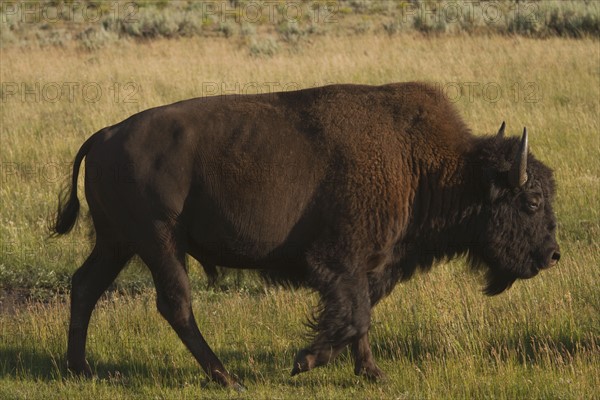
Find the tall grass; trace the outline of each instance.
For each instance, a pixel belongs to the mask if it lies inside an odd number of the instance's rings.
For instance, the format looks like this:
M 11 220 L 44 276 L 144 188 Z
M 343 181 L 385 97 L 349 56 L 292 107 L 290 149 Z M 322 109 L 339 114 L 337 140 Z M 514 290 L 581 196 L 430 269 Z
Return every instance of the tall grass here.
M 294 378 L 289 377 L 291 361 L 303 340 L 304 330 L 299 322 L 317 300 L 305 291 L 268 290 L 264 294 L 196 292 L 194 305 L 199 323 L 213 348 L 250 389 L 247 398 L 346 398 L 351 395 L 366 398 L 494 398 L 503 399 L 526 398 L 594 398 L 598 384 L 598 316 L 591 309 L 583 314 L 571 295 L 542 299 L 531 306 L 531 293 L 512 293 L 503 299 L 484 300 L 475 288 L 463 279 L 449 283 L 448 271 L 429 275 L 398 288 L 375 312 L 371 337 L 376 357 L 390 377 L 384 384 L 369 384 L 354 376 L 349 354 L 345 353 L 331 365 Z M 0 316 L 4 340 L 0 365 L 0 394 L 5 398 L 50 398 L 58 394 L 72 398 L 194 398 L 231 398 L 236 396 L 206 381 L 201 371 L 175 334 L 154 309 L 153 293 L 144 293 L 138 297 L 114 296 L 100 303 L 94 317 L 89 340 L 89 359 L 99 378 L 86 382 L 69 377 L 64 367 L 64 352 L 68 319 L 64 304 L 59 298 L 45 305 L 33 304 L 10 316 Z M 585 320 L 590 326 L 578 327 Z
M 292 379 L 287 376 L 294 353 L 304 344 L 302 322 L 317 300 L 310 292 L 269 289 L 242 275 L 239 284 L 224 292 L 207 291 L 199 268 L 190 268 L 195 289 L 194 309 L 206 338 L 230 369 L 251 388 L 251 398 L 513 398 L 594 398 L 599 386 L 600 282 L 600 211 L 599 110 L 598 40 L 549 38 L 543 41 L 519 37 L 487 36 L 433 36 L 426 38 L 409 34 L 378 34 L 370 32 L 356 36 L 317 36 L 300 46 L 285 42 L 269 57 L 257 57 L 240 50 L 240 44 L 223 37 L 207 41 L 197 37 L 139 43 L 127 42 L 108 45 L 89 53 L 71 44 L 63 47 L 7 47 L 2 50 L 0 77 L 1 87 L 0 288 L 0 398 L 147 398 L 236 397 L 204 382 L 204 375 L 156 310 L 148 272 L 137 263 L 127 269 L 116 284 L 118 290 L 100 304 L 90 327 L 89 358 L 100 378 L 89 382 L 68 377 L 64 367 L 69 277 L 87 255 L 89 222 L 83 217 L 70 237 L 48 241 L 47 219 L 68 176 L 72 159 L 83 140 L 95 131 L 143 109 L 191 97 L 307 87 L 333 82 L 379 83 L 425 79 L 439 86 L 451 97 L 475 133 L 494 133 L 503 119 L 513 135 L 528 127 L 532 152 L 555 170 L 558 187 L 556 207 L 562 256 L 559 266 L 532 280 L 519 282 L 502 297 L 483 298 L 477 278 L 469 275 L 461 259 L 441 266 L 400 286 L 375 310 L 372 338 L 375 355 L 391 379 L 383 385 L 371 385 L 353 376 L 348 353 L 332 365 Z M 4 305 L 18 288 L 35 289 L 38 301 L 15 309 Z M 122 295 L 133 290 L 138 296 Z

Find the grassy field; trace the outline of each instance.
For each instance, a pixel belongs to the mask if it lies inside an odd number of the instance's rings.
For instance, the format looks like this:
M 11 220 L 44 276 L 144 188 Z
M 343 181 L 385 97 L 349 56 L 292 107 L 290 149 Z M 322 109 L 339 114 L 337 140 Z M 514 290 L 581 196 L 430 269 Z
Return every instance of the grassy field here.
M 406 33 L 392 35 L 370 33 L 354 36 L 315 36 L 299 45 L 286 45 L 267 57 L 257 56 L 240 42 L 221 38 L 184 38 L 143 43 L 118 42 L 89 53 L 75 45 L 58 47 L 4 46 L 0 59 L 1 103 L 0 270 L 0 398 L 113 398 L 417 398 L 578 399 L 599 398 L 600 376 L 600 202 L 600 58 L 597 39 L 533 39 L 515 36 L 434 36 Z M 200 268 L 192 267 L 195 314 L 208 341 L 232 372 L 240 376 L 250 391 L 240 396 L 206 383 L 203 373 L 156 310 L 148 272 L 135 261 L 120 277 L 113 292 L 99 303 L 91 324 L 87 355 L 99 378 L 86 382 L 67 375 L 64 359 L 68 318 L 67 296 L 70 276 L 87 255 L 89 226 L 83 219 L 71 236 L 49 241 L 46 227 L 76 150 L 88 135 L 137 111 L 190 97 L 308 87 L 332 82 L 381 83 L 424 79 L 437 85 L 454 101 L 475 133 L 494 133 L 503 119 L 513 135 L 528 127 L 532 152 L 554 169 L 559 188 L 556 203 L 562 259 L 559 266 L 530 281 L 519 282 L 505 294 L 492 298 L 483 297 L 478 278 L 468 273 L 462 260 L 445 264 L 400 286 L 376 309 L 372 330 L 373 352 L 390 379 L 382 384 L 370 384 L 353 376 L 349 354 L 343 354 L 333 365 L 290 379 L 292 357 L 305 342 L 303 322 L 317 301 L 308 291 L 266 288 L 250 277 L 231 278 L 225 291 L 208 290 Z

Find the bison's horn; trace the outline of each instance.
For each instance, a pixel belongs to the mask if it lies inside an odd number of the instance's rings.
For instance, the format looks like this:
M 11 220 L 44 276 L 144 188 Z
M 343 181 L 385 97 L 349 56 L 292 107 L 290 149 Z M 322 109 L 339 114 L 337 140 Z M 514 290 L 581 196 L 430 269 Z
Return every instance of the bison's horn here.
M 499 128 L 498 132 L 496 136 L 501 139 L 504 138 L 505 126 L 506 125 L 504 121 L 503 121 L 500 128 Z
M 524 128 L 519 150 L 516 156 L 512 167 L 510 173 L 510 182 L 513 187 L 521 187 L 527 182 L 528 178 L 526 170 L 527 170 L 528 141 L 528 139 L 526 128 Z

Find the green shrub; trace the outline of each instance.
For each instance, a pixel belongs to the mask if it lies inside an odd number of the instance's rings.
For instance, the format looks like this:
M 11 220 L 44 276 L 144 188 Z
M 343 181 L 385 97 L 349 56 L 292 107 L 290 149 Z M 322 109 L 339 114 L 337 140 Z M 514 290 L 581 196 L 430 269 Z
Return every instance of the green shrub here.
M 3 27 L 0 33 L 0 46 L 23 45 L 33 42 L 43 46 L 64 46 L 72 40 L 85 49 L 94 50 L 118 37 L 152 39 L 200 36 L 213 37 L 217 35 L 227 37 L 265 35 L 277 32 L 280 42 L 296 45 L 308 36 L 327 33 L 360 35 L 375 30 L 390 35 L 412 31 L 428 34 L 503 34 L 536 37 L 600 37 L 600 2 L 567 0 L 522 1 L 508 0 L 465 2 L 422 0 L 418 1 L 378 0 L 340 0 L 331 2 L 322 0 L 287 3 L 282 1 L 265 3 L 242 0 L 218 0 L 207 2 L 182 1 L 178 2 L 143 0 L 131 3 L 83 1 L 74 10 L 81 10 L 91 5 L 102 14 L 101 21 L 85 21 L 80 12 L 64 12 L 53 20 L 41 18 L 36 22 L 23 22 L 22 16 L 9 7 L 0 8 Z M 37 3 L 38 11 L 50 4 L 58 9 L 70 9 L 69 2 L 54 1 Z M 252 7 L 253 13 L 262 13 L 252 17 L 252 21 L 244 21 L 245 7 Z M 485 10 L 494 10 L 498 18 L 491 21 Z M 127 8 L 126 4 L 133 5 L 134 9 Z
M 279 45 L 275 39 L 270 36 L 262 39 L 252 39 L 249 49 L 252 56 L 262 56 L 271 57 L 278 53 L 279 49 Z
M 81 47 L 87 50 L 95 50 L 100 48 L 109 43 L 116 41 L 119 37 L 113 32 L 109 32 L 101 26 L 100 28 L 90 27 L 78 33 L 75 37 Z

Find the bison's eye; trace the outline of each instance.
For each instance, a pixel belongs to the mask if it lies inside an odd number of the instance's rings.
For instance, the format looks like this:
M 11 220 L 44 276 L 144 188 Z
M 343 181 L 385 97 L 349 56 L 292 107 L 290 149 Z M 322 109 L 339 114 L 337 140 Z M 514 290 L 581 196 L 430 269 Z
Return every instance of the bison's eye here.
M 524 207 L 526 211 L 530 213 L 534 213 L 539 210 L 543 203 L 543 198 L 541 194 L 535 193 L 528 193 L 523 199 Z
M 538 210 L 540 205 L 538 201 L 528 201 L 527 203 L 527 207 L 528 211 L 533 212 L 537 211 Z

